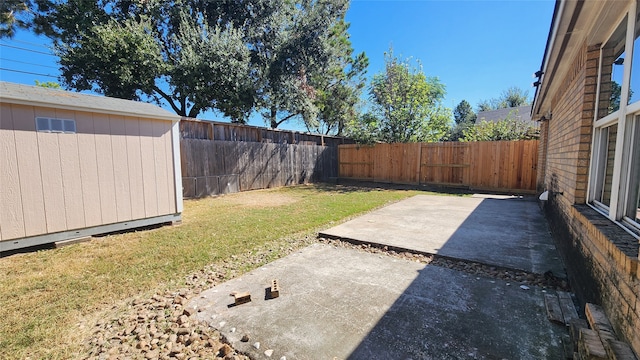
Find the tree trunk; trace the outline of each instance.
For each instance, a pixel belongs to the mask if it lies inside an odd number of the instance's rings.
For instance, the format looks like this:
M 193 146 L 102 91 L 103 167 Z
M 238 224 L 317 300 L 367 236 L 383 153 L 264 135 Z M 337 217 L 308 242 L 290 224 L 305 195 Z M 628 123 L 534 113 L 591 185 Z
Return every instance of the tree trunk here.
M 277 128 L 278 124 L 276 117 L 277 115 L 277 111 L 275 106 L 272 106 L 270 110 L 270 124 L 271 128 Z

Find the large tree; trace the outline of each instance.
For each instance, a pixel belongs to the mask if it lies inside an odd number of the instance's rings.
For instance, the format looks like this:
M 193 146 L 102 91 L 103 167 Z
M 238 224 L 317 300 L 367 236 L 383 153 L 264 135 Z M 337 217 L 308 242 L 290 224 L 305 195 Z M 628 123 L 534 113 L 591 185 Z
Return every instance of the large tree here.
M 361 92 L 366 84 L 365 74 L 368 63 L 368 59 L 364 53 L 360 53 L 354 56 L 348 32 L 349 24 L 342 19 L 333 26 L 328 43 L 333 54 L 323 70 L 316 72 L 312 78 L 316 89 L 314 103 L 317 109 L 317 118 L 315 122 L 306 122 L 308 129 L 324 134 L 343 135 L 346 125 L 357 118 Z
M 457 141 L 464 137 L 465 131 L 470 127 L 474 126 L 477 116 L 473 110 L 470 104 L 466 100 L 462 100 L 455 108 L 453 113 L 454 115 L 455 126 L 452 128 L 447 140 L 453 141 Z
M 56 52 L 60 58 L 62 81 L 65 86 L 77 90 L 93 90 L 109 96 L 131 99 L 149 99 L 167 103 L 179 115 L 193 117 L 208 109 L 216 108 L 237 121 L 242 121 L 252 104 L 252 80 L 250 76 L 250 53 L 245 41 L 243 30 L 234 24 L 248 22 L 234 17 L 240 12 L 223 2 L 175 1 L 165 2 L 157 1 L 135 2 L 124 0 L 89 1 L 83 0 L 71 0 L 60 2 L 37 0 L 39 6 L 35 23 L 37 31 L 43 32 L 53 38 Z
M 419 64 L 415 66 L 408 60 L 401 60 L 394 56 L 391 49 L 385 56 L 385 71 L 374 76 L 369 90 L 373 113 L 379 120 L 378 124 L 379 140 L 389 142 L 439 141 L 444 139 L 449 131 L 451 118 L 451 111 L 440 104 L 445 94 L 445 87 L 436 77 L 427 77 Z
M 302 0 L 293 6 L 280 24 L 279 30 L 274 34 L 274 38 L 260 54 L 262 76 L 257 94 L 257 105 L 266 121 L 272 128 L 276 128 L 284 122 L 294 118 L 300 118 L 310 129 L 318 126 L 317 120 L 320 110 L 318 106 L 324 103 L 323 92 L 328 82 L 334 81 L 330 75 L 341 77 L 335 71 L 335 63 L 346 60 L 343 53 L 350 51 L 350 44 L 340 44 L 339 39 L 344 36 L 344 16 L 348 7 L 348 0 L 317 1 L 313 0 Z
M 477 117 L 470 104 L 470 103 L 463 99 L 454 109 L 454 120 L 456 124 L 471 123 L 475 122 L 476 118 Z
M 34 22 L 36 30 L 52 37 L 60 59 L 63 85 L 78 90 L 92 89 L 106 95 L 132 99 L 151 99 L 169 104 L 179 115 L 193 117 L 208 109 L 217 109 L 236 122 L 245 122 L 251 110 L 261 110 L 273 128 L 298 115 L 314 121 L 317 113 L 315 103 L 316 90 L 310 80 L 314 74 L 324 68 L 332 55 L 331 48 L 327 43 L 332 26 L 343 18 L 349 0 L 305 0 L 293 2 L 286 0 L 213 1 L 195 0 L 149 1 L 113 0 L 69 0 L 63 1 L 33 0 L 38 5 Z

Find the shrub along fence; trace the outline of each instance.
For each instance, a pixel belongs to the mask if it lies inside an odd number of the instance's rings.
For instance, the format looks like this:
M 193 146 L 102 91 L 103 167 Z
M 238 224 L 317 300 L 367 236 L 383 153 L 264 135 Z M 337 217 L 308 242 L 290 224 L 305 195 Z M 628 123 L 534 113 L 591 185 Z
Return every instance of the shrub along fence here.
M 316 135 L 233 124 L 184 119 L 180 121 L 181 138 L 180 142 L 183 190 L 183 196 L 187 198 L 196 198 L 220 194 L 328 180 L 338 176 L 338 144 L 350 142 L 340 137 Z
M 536 189 L 536 180 L 538 152 L 538 140 L 518 141 L 421 143 L 403 144 L 377 144 L 373 146 L 347 145 L 339 145 L 339 177 L 362 180 L 392 183 L 465 187 L 476 189 L 525 193 L 533 193 Z

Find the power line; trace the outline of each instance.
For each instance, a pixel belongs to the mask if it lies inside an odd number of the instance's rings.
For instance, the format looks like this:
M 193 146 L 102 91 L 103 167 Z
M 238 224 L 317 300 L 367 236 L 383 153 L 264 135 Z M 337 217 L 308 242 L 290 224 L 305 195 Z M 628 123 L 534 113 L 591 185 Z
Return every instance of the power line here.
M 16 60 L 10 59 L 6 59 L 0 58 L 0 61 L 7 61 L 11 62 L 18 63 L 35 66 L 43 67 L 47 68 L 58 69 L 58 68 L 54 66 L 38 64 L 34 63 L 27 62 Z
M 4 39 L 2 40 L 8 41 L 20 43 L 28 45 L 40 47 L 50 49 L 50 47 L 45 45 L 31 42 L 21 40 L 13 39 Z
M 55 56 L 54 54 L 35 50 L 30 49 L 16 46 L 5 44 L 0 44 L 0 46 L 2 46 L 6 47 L 13 48 L 30 52 L 42 54 L 51 56 Z
M 54 78 L 58 78 L 58 77 L 53 75 L 47 74 L 38 73 L 25 71 L 19 70 L 11 69 L 0 67 L 0 70 L 27 74 L 41 76 L 49 77 Z

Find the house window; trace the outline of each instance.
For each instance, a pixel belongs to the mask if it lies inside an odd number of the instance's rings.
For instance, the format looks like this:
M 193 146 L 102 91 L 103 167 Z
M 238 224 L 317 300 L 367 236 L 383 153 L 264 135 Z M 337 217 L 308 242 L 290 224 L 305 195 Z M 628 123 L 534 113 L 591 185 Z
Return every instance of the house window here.
M 76 124 L 75 120 L 61 119 L 52 118 L 36 117 L 36 130 L 40 132 L 68 133 L 76 133 Z
M 600 129 L 597 132 L 599 148 L 598 152 L 593 155 L 599 170 L 596 176 L 596 180 L 594 202 L 603 211 L 608 213 L 611 202 L 611 194 L 613 178 L 613 172 L 615 156 L 615 149 L 617 133 L 617 124 Z
M 613 31 L 609 39 L 601 48 L 598 89 L 598 99 L 596 103 L 591 162 L 591 169 L 589 175 L 589 204 L 597 210 L 622 226 L 637 237 L 640 237 L 640 22 L 637 11 L 638 5 L 634 1 L 630 6 L 628 13 Z
M 626 25 L 627 21 L 626 18 L 621 22 L 605 45 L 601 48 L 601 59 L 599 93 L 599 100 L 600 104 L 598 114 L 598 118 L 602 118 L 619 110 L 620 104 L 621 89 L 623 77 L 623 68 L 626 56 L 625 50 L 626 34 Z

